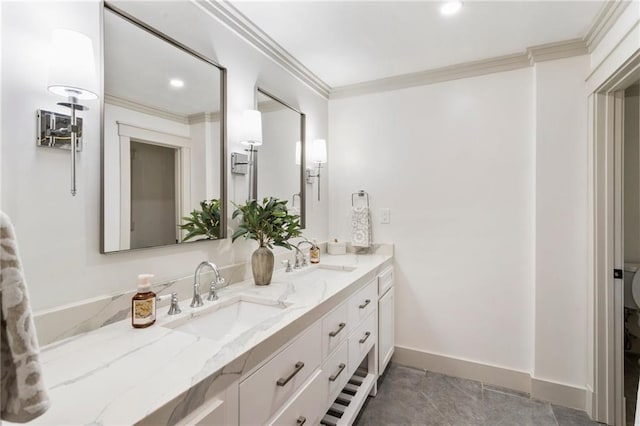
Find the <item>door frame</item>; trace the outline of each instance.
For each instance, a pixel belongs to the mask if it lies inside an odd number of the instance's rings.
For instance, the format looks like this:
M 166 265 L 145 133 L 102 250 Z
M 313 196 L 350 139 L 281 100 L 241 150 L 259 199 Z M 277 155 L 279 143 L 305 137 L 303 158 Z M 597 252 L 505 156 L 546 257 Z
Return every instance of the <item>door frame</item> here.
M 191 163 L 191 139 L 185 137 L 143 128 L 117 121 L 120 147 L 120 250 L 130 250 L 131 205 L 130 146 L 131 139 L 153 145 L 157 145 L 177 149 L 175 173 L 176 177 L 176 200 L 178 204 L 176 214 L 177 224 L 182 216 L 187 216 L 191 208 L 191 189 L 190 185 Z M 186 231 L 176 228 L 176 239 L 182 243 Z
M 590 325 L 593 351 L 590 355 L 589 363 L 593 373 L 593 391 L 587 401 L 587 408 L 595 420 L 611 425 L 624 425 L 624 395 L 623 380 L 624 350 L 623 346 L 624 284 L 623 279 L 613 279 L 613 269 L 624 269 L 623 247 L 623 140 L 623 123 L 624 90 L 640 77 L 640 51 L 628 60 L 593 93 L 589 97 L 589 219 L 590 227 L 589 245 Z

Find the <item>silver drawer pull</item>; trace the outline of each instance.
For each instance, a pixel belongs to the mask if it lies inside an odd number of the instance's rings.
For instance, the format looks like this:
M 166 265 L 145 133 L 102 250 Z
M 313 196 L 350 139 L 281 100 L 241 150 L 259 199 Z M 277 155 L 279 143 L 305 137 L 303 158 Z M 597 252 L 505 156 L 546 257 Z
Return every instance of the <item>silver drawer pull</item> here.
M 297 426 L 298 425 L 302 425 L 306 422 L 306 418 L 304 416 L 300 416 L 296 421 Z
M 338 327 L 338 329 L 329 333 L 330 338 L 331 337 L 334 337 L 338 335 L 338 333 L 339 333 L 343 330 L 346 325 L 344 322 L 341 322 Z
M 360 344 L 365 343 L 365 342 L 369 337 L 371 334 L 371 332 L 366 332 L 364 337 L 361 339 L 359 341 Z
M 280 386 L 285 386 L 300 370 L 304 367 L 304 363 L 300 361 L 295 364 L 295 368 L 293 372 L 287 377 L 285 378 L 281 378 L 277 380 L 277 385 Z
M 329 381 L 334 382 L 342 372 L 345 368 L 347 366 L 343 363 L 342 363 L 340 364 L 339 365 L 339 369 L 337 373 L 329 377 Z
M 371 300 L 370 299 L 366 299 L 364 303 L 360 305 L 359 304 L 359 309 L 365 309 L 371 302 Z

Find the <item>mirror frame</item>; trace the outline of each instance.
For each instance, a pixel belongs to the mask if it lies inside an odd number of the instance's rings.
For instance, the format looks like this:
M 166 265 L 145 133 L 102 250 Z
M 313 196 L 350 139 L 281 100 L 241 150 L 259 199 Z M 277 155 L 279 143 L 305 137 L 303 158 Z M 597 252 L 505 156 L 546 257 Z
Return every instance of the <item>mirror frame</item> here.
M 260 93 L 276 101 L 300 115 L 300 130 L 301 152 L 300 177 L 300 224 L 302 229 L 306 229 L 306 184 L 305 180 L 306 164 L 306 114 L 294 107 L 289 103 L 274 95 L 270 92 L 258 86 L 256 88 L 256 109 L 258 109 L 258 94 Z M 249 194 L 253 199 L 257 199 L 259 170 L 255 170 L 259 167 L 259 159 L 258 162 L 253 164 L 254 170 L 253 177 L 254 181 L 253 186 L 254 190 L 254 194 Z
M 165 247 L 178 247 L 185 244 L 225 240 L 228 236 L 227 230 L 228 220 L 227 216 L 228 210 L 227 177 L 227 69 L 211 59 L 201 54 L 113 5 L 105 1 L 101 10 L 101 79 L 100 144 L 100 207 L 101 211 L 100 222 L 100 253 L 106 255 Z M 220 192 L 221 207 L 220 216 L 220 234 L 218 240 L 205 239 L 190 241 L 185 241 L 180 243 L 111 251 L 106 252 L 104 247 L 105 239 L 105 211 L 104 198 L 105 192 L 104 171 L 104 150 L 105 146 L 104 137 L 105 108 L 104 83 L 104 70 L 105 66 L 104 55 L 105 48 L 104 19 L 105 9 L 113 13 L 132 24 L 160 39 L 218 69 L 220 73 Z

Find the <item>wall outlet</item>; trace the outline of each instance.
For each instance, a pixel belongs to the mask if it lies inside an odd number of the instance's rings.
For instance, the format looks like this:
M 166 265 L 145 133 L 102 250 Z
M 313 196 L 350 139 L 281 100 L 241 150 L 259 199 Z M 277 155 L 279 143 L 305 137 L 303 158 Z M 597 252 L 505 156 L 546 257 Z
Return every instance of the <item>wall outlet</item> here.
M 381 209 L 380 210 L 380 223 L 383 224 L 390 224 L 390 209 L 388 208 L 383 208 Z

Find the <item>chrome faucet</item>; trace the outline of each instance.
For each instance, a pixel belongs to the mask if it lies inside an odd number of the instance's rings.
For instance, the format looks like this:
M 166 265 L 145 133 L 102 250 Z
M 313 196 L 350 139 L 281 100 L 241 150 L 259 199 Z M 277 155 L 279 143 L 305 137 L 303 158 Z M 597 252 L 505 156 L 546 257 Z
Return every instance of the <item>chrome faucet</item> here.
M 294 269 L 299 269 L 303 267 L 307 266 L 307 259 L 303 252 L 300 250 L 300 246 L 305 243 L 308 243 L 312 248 L 315 247 L 315 244 L 307 239 L 304 239 L 297 244 L 295 248 L 297 250 L 295 258 L 295 264 Z M 300 261 L 299 256 L 300 255 L 302 259 L 302 261 Z
M 216 276 L 215 280 L 210 283 L 210 288 L 209 293 L 207 300 L 211 301 L 219 299 L 216 293 L 217 286 L 224 283 L 224 279 L 221 277 L 217 266 L 211 262 L 203 261 L 198 266 L 195 271 L 194 276 L 194 291 L 192 301 L 190 305 L 192 307 L 199 307 L 203 306 L 202 298 L 200 292 L 200 287 L 199 276 L 203 268 L 208 267 L 214 272 Z

